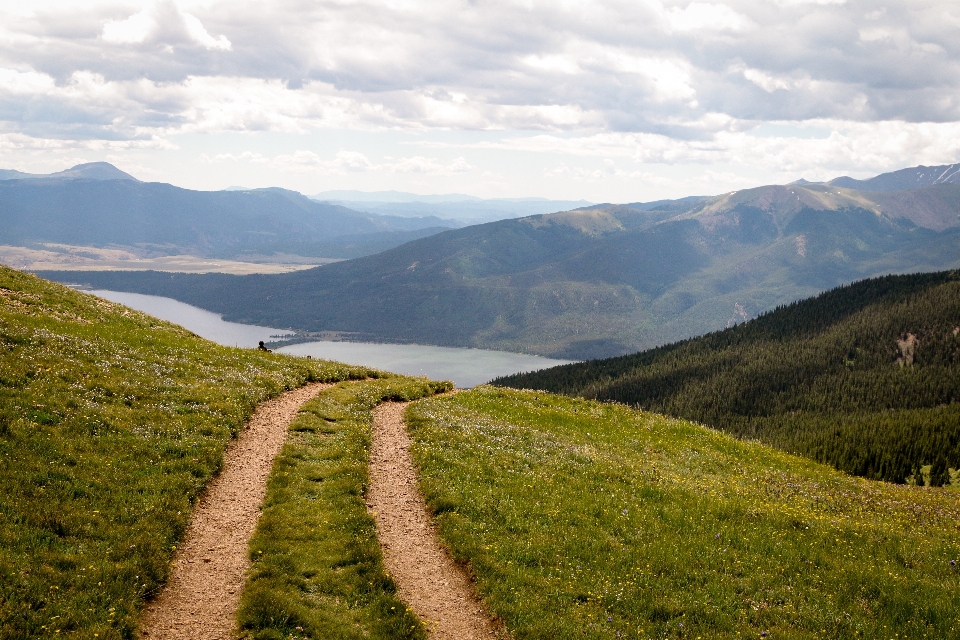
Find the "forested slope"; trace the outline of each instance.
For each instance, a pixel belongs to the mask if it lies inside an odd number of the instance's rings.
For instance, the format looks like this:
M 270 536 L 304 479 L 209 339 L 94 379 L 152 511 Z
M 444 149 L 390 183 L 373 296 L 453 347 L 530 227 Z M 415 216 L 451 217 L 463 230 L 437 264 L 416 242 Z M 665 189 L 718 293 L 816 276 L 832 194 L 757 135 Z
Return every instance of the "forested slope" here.
M 773 311 L 747 323 L 723 331 L 631 355 L 574 364 L 495 380 L 495 385 L 541 389 L 590 398 L 617 401 L 692 420 L 820 460 L 854 474 L 898 482 L 923 477 L 933 485 L 949 482 L 948 467 L 960 468 L 960 271 L 884 277 L 854 283 Z M 924 465 L 933 465 L 927 474 L 918 472 Z

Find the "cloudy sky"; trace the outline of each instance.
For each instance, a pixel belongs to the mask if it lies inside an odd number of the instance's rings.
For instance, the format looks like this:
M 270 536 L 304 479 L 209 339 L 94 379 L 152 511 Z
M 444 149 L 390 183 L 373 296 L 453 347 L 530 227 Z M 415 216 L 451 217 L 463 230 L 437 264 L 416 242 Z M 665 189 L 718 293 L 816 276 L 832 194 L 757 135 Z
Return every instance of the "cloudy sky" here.
M 0 5 L 0 167 L 35 172 L 55 171 L 84 161 L 107 160 L 139 177 L 194 188 L 283 186 L 311 194 L 327 189 L 402 190 L 423 193 L 466 193 L 486 197 L 536 196 L 622 202 L 722 192 L 759 184 L 850 175 L 862 177 L 917 164 L 944 164 L 960 160 L 960 4 L 944 0 L 739 0 L 694 2 L 663 0 L 336 0 L 89 2 L 35 1 Z

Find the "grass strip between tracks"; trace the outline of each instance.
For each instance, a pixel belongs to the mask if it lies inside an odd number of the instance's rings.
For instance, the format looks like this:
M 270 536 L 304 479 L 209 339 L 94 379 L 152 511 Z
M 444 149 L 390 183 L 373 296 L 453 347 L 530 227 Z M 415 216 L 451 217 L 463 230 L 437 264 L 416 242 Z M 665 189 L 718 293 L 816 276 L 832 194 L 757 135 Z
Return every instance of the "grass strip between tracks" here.
M 250 545 L 253 567 L 242 597 L 238 620 L 242 634 L 260 640 L 303 638 L 325 639 L 394 638 L 425 639 L 424 626 L 395 595 L 395 586 L 384 567 L 373 518 L 368 513 L 363 497 L 369 478 L 368 469 L 373 408 L 381 402 L 413 400 L 452 389 L 451 383 L 398 376 L 360 382 L 346 382 L 324 392 L 305 405 L 291 426 L 291 435 L 275 462 L 268 484 L 262 515 Z

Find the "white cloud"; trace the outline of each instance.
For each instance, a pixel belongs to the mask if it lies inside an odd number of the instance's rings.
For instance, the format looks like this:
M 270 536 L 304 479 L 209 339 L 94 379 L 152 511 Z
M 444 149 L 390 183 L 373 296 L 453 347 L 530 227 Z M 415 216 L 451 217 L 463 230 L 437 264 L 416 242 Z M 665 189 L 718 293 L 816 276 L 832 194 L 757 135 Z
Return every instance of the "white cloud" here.
M 225 35 L 220 35 L 217 39 L 210 35 L 199 20 L 194 16 L 188 13 L 180 13 L 186 27 L 188 33 L 194 41 L 208 49 L 213 49 L 227 51 L 232 50 L 232 45 Z
M 561 55 L 548 55 L 544 56 L 536 55 L 529 55 L 522 58 L 523 63 L 535 69 L 551 72 L 558 72 L 564 74 L 575 74 L 581 71 L 576 61 L 570 59 Z
M 197 158 L 202 163 L 242 162 L 267 164 L 283 172 L 325 175 L 346 175 L 350 173 L 383 172 L 398 174 L 421 174 L 435 176 L 452 176 L 467 172 L 475 168 L 467 162 L 464 157 L 459 157 L 446 164 L 436 158 L 417 156 L 402 158 L 385 158 L 383 163 L 378 164 L 371 161 L 365 154 L 355 151 L 339 150 L 332 159 L 325 159 L 316 152 L 308 150 L 297 150 L 293 153 L 278 155 L 272 158 L 268 158 L 256 152 L 246 151 L 239 154 L 226 153 L 213 156 L 203 153 Z
M 421 156 L 407 157 L 395 162 L 387 163 L 386 167 L 392 173 L 416 173 L 441 176 L 447 176 L 463 173 L 475 168 L 462 157 L 456 159 L 448 165 L 444 165 L 435 158 L 429 158 Z
M 55 88 L 55 81 L 51 76 L 33 71 L 19 71 L 15 69 L 8 69 L 0 68 L 0 91 L 22 95 L 40 95 L 52 92 Z
M 476 148 L 555 155 L 631 160 L 639 163 L 677 165 L 692 164 L 737 166 L 786 174 L 801 173 L 812 179 L 827 179 L 845 171 L 863 174 L 918 164 L 934 165 L 951 163 L 960 156 L 960 123 L 910 123 L 894 121 L 875 123 L 855 123 L 839 121 L 782 122 L 779 124 L 798 130 L 809 128 L 829 131 L 824 137 L 776 136 L 758 136 L 749 131 L 718 131 L 708 140 L 679 140 L 660 134 L 608 133 L 571 137 L 562 137 L 550 134 L 504 138 L 501 142 L 464 145 L 470 148 Z M 546 170 L 546 175 L 555 176 L 567 173 L 583 178 L 588 175 L 561 164 Z M 589 175 L 596 179 L 611 175 L 631 175 L 607 171 L 594 175 L 592 168 Z
M 250 151 L 245 151 L 239 154 L 225 153 L 218 154 L 211 156 L 205 153 L 200 154 L 198 159 L 204 163 L 213 163 L 229 161 L 234 162 L 247 161 L 257 163 L 265 163 L 270 161 L 259 153 Z
M 109 20 L 104 23 L 101 33 L 102 41 L 113 44 L 140 44 L 152 39 L 177 41 L 184 36 L 193 43 L 210 50 L 230 51 L 233 45 L 225 35 L 215 38 L 210 34 L 197 17 L 180 9 L 172 0 L 159 0 L 151 6 L 122 20 Z M 166 42 L 168 46 L 172 43 Z
M 793 85 L 789 80 L 771 75 L 760 70 L 747 68 L 742 71 L 744 77 L 769 93 L 771 93 L 779 89 L 789 90 Z
M 145 9 L 123 20 L 111 20 L 106 22 L 103 27 L 101 36 L 105 42 L 120 44 L 131 44 L 144 42 L 159 26 L 149 9 Z
M 456 146 L 462 133 L 505 132 L 478 138 L 491 153 L 560 153 L 548 166 L 581 166 L 577 158 L 610 158 L 618 162 L 713 165 L 789 171 L 854 172 L 960 159 L 954 140 L 960 116 L 960 45 L 957 40 L 958 10 L 949 0 L 890 0 L 882 5 L 826 0 L 635 1 L 553 2 L 546 0 L 499 0 L 495 2 L 361 0 L 355 1 L 155 0 L 130 4 L 46 3 L 0 7 L 0 131 L 7 149 L 148 149 L 174 146 L 178 135 L 204 135 L 211 145 L 222 136 L 241 134 L 257 140 L 330 131 L 361 131 L 370 136 L 401 132 Z M 336 145 L 366 150 L 368 155 L 296 145 L 250 149 L 261 157 L 224 158 L 236 148 L 206 150 L 210 170 L 260 162 L 288 175 L 463 178 L 502 168 L 493 160 L 438 158 L 387 151 L 336 137 Z M 757 136 L 750 132 L 764 122 L 825 126 L 831 134 L 818 138 Z M 585 172 L 602 171 L 606 181 L 619 175 L 583 163 Z
M 782 6 L 821 5 L 819 6 L 837 5 L 837 6 L 846 4 L 846 0 L 774 0 L 775 3 Z
M 670 9 L 665 12 L 665 18 L 672 29 L 678 31 L 692 31 L 701 30 L 722 31 L 726 30 L 735 31 L 745 28 L 750 22 L 747 18 L 723 4 L 711 3 L 692 2 L 683 9 L 676 7 Z
M 84 4 L 22 14 L 0 9 L 0 67 L 49 76 L 58 84 L 78 73 L 94 74 L 112 88 L 142 80 L 151 90 L 125 93 L 131 105 L 115 116 L 124 122 L 151 120 L 155 135 L 184 131 L 307 131 L 317 127 L 433 129 L 501 129 L 661 131 L 665 125 L 675 137 L 695 135 L 695 122 L 711 112 L 742 120 L 844 118 L 863 120 L 960 121 L 960 51 L 955 45 L 950 5 L 943 0 L 918 5 L 898 0 L 879 12 L 839 2 L 779 2 L 785 8 L 771 11 L 766 0 L 682 3 L 665 7 L 661 0 L 635 2 L 555 3 L 539 0 L 462 5 L 452 0 L 396 3 L 386 0 L 300 4 L 285 0 L 272 3 L 157 0 L 132 12 Z M 731 66 L 740 65 L 739 76 L 771 95 L 764 101 L 728 73 Z M 79 117 L 73 105 L 63 108 L 62 120 Z

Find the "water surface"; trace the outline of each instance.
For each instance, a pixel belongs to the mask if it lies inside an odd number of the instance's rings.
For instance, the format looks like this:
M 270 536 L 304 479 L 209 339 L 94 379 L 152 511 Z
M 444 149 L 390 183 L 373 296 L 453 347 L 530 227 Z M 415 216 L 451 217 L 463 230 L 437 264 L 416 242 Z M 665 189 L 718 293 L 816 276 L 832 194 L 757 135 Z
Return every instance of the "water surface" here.
M 401 374 L 425 376 L 441 380 L 452 380 L 459 388 L 468 388 L 488 381 L 499 376 L 542 369 L 571 362 L 531 355 L 489 350 L 420 345 L 349 342 L 325 342 L 298 343 L 279 349 L 283 353 L 333 360 L 353 364 L 369 366 Z
M 116 302 L 159 318 L 179 325 L 202 337 L 222 345 L 255 348 L 259 341 L 269 341 L 278 336 L 291 334 L 286 330 L 224 321 L 220 315 L 170 298 L 150 295 L 104 290 L 95 290 L 88 292 L 111 301 Z
M 421 345 L 318 341 L 287 346 L 277 350 L 286 354 L 334 360 L 350 364 L 366 366 L 408 375 L 423 375 L 433 379 L 452 380 L 459 388 L 468 388 L 500 376 L 546 368 L 570 362 L 531 355 L 488 350 Z M 289 334 L 287 330 L 224 321 L 220 315 L 165 297 L 105 290 L 96 290 L 91 293 L 182 326 L 200 336 L 223 345 L 255 348 L 260 340 L 267 341 Z

